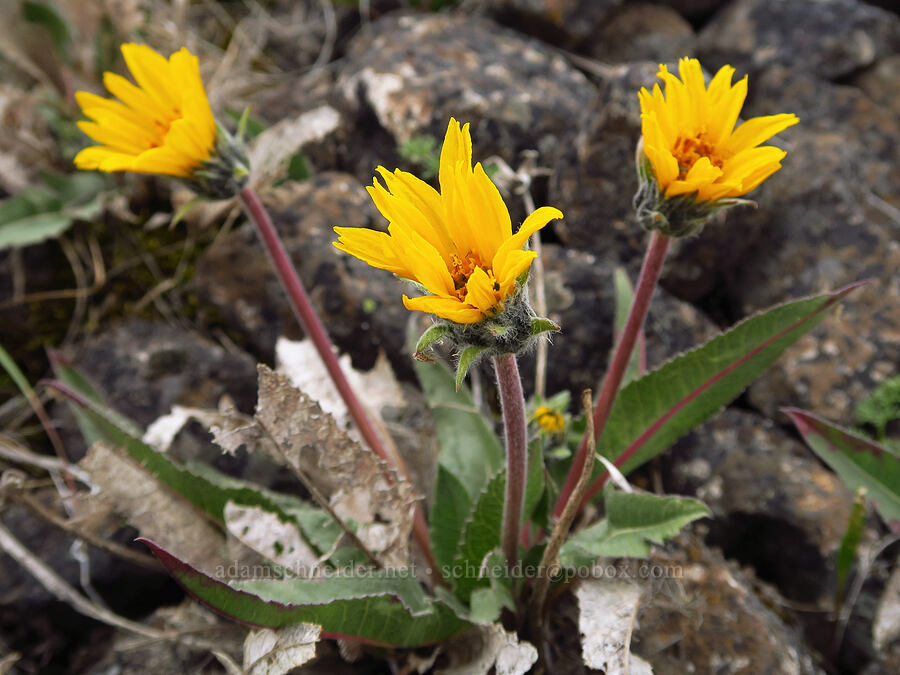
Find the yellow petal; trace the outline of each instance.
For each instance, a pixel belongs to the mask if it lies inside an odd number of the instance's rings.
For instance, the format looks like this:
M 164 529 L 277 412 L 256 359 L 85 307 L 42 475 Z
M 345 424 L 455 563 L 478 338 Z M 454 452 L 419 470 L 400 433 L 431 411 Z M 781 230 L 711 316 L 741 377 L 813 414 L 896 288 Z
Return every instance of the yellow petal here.
M 332 243 L 336 248 L 362 260 L 372 266 L 387 270 L 404 278 L 412 278 L 412 274 L 407 265 L 396 256 L 394 243 L 388 234 L 366 228 L 342 227 L 333 227 L 334 231 L 339 235 L 339 241 Z
M 672 182 L 666 190 L 666 195 L 671 197 L 677 195 L 690 193 L 698 191 L 702 186 L 713 182 L 722 175 L 723 171 L 711 163 L 708 157 L 701 157 L 691 168 L 683 180 L 677 180 Z
M 467 305 L 456 299 L 429 295 L 413 298 L 403 295 L 404 306 L 410 311 L 421 311 L 430 313 L 453 322 L 465 324 L 478 322 L 484 317 L 483 313 L 478 309 Z
M 562 212 L 555 208 L 545 206 L 537 209 L 526 218 L 519 230 L 502 244 L 495 254 L 491 263 L 491 268 L 495 270 L 506 270 L 506 258 L 511 251 L 521 249 L 532 234 L 547 225 L 551 220 L 564 218 Z
M 174 117 L 180 114 L 181 97 L 173 86 L 169 64 L 165 58 L 147 46 L 133 43 L 122 44 L 121 51 L 127 66 L 138 85 L 159 107 L 168 112 Z
M 494 268 L 494 274 L 500 286 L 500 296 L 504 298 L 510 294 L 515 287 L 516 279 L 524 272 L 529 269 L 533 261 L 537 256 L 536 251 L 515 250 L 509 252 L 506 256 L 503 267 L 498 269 Z
M 763 116 L 750 119 L 740 125 L 726 141 L 725 150 L 732 155 L 745 149 L 755 147 L 800 121 L 795 114 L 776 114 L 778 115 Z
M 497 305 L 500 300 L 498 296 L 499 286 L 495 290 L 494 282 L 482 268 L 478 267 L 474 271 L 470 276 L 466 285 L 466 290 L 465 303 L 476 307 L 487 314 L 491 309 Z

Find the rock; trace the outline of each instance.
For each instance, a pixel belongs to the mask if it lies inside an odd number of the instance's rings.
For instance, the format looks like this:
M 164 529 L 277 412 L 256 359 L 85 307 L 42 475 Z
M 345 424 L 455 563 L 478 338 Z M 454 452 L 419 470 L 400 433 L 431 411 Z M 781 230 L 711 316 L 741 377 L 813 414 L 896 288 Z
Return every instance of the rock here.
M 29 572 L 4 554 L 0 552 L 0 631 L 11 649 L 23 655 L 18 666 L 26 671 L 52 667 L 62 672 L 76 672 L 74 665 L 89 645 L 96 645 L 106 639 L 111 629 L 79 614 L 46 590 Z M 138 618 L 162 603 L 177 601 L 183 595 L 177 585 L 162 569 L 153 572 L 87 545 L 84 550 L 89 559 L 90 583 L 113 611 L 129 618 Z M 73 537 L 46 522 L 22 504 L 10 503 L 3 508 L 3 525 L 33 554 L 51 568 L 71 586 L 77 589 L 81 587 L 81 567 L 72 554 Z M 145 548 L 133 543 L 135 530 L 121 527 L 119 519 L 98 514 L 91 514 L 79 523 L 98 535 L 143 552 Z M 63 512 L 56 491 L 51 488 L 30 493 L 44 506 L 62 517 Z M 86 503 L 76 499 L 76 513 L 83 515 Z
M 627 4 L 611 12 L 608 18 L 584 45 L 584 51 L 593 58 L 607 62 L 620 63 L 638 61 L 675 62 L 681 57 L 693 52 L 692 45 L 694 34 L 690 24 L 673 9 L 664 5 L 646 4 Z
M 900 224 L 900 164 L 896 163 L 900 125 L 896 116 L 878 106 L 854 88 L 831 85 L 811 76 L 775 66 L 757 80 L 748 116 L 767 111 L 796 111 L 802 123 L 791 130 L 789 152 L 783 168 L 754 195 L 764 207 L 758 210 L 745 209 L 728 215 L 727 231 L 742 234 L 747 231 L 762 233 L 718 282 L 727 303 L 742 316 L 782 302 L 869 278 L 872 282 L 846 299 L 841 310 L 795 344 L 749 391 L 749 402 L 772 417 L 782 405 L 805 407 L 841 423 L 852 423 L 852 406 L 885 378 L 895 373 L 900 359 L 900 278 L 894 273 L 900 266 L 897 229 Z
M 489 15 L 499 22 L 549 43 L 556 44 L 575 51 L 589 40 L 607 20 L 612 11 L 623 4 L 623 0 L 555 0 L 551 3 L 544 0 L 490 0 L 482 5 Z
M 548 203 L 560 205 L 565 215 L 565 221 L 554 223 L 555 230 L 566 246 L 595 254 L 600 260 L 638 265 L 644 246 L 644 234 L 635 219 L 631 201 L 638 186 L 634 166 L 635 145 L 640 137 L 640 112 L 637 93 L 642 86 L 650 86 L 656 78 L 658 63 L 642 62 L 611 68 L 601 84 L 597 95 L 576 118 L 578 133 L 574 143 L 567 145 L 550 180 Z
M 682 675 L 686 673 L 766 673 L 792 675 L 822 674 L 796 631 L 762 603 L 753 592 L 754 580 L 713 551 L 688 536 L 683 536 L 663 549 L 654 551 L 649 562 L 643 563 L 653 574 L 659 573 L 662 579 L 649 585 L 649 597 L 642 602 L 632 640 L 632 650 L 651 664 L 655 675 Z
M 546 270 L 545 284 L 550 317 L 561 325 L 563 331 L 554 335 L 550 344 L 547 393 L 567 390 L 576 393 L 587 387 L 596 389 L 605 369 L 613 339 L 614 293 L 613 268 L 603 264 L 594 256 L 553 245 L 544 245 L 542 256 Z M 647 354 L 648 364 L 651 369 L 677 354 L 713 336 L 716 329 L 704 315 L 689 305 L 673 298 L 663 290 L 657 290 L 646 323 Z M 527 389 L 533 381 L 533 355 L 520 360 Z
M 664 485 L 667 493 L 696 496 L 709 506 L 713 515 L 707 540 L 722 549 L 726 557 L 753 567 L 760 578 L 777 586 L 783 595 L 794 602 L 813 603 L 833 593 L 835 555 L 848 522 L 853 496 L 836 475 L 819 463 L 806 447 L 769 421 L 753 414 L 735 409 L 729 408 L 676 443 L 664 459 Z
M 112 326 L 109 330 L 88 337 L 66 355 L 72 364 L 93 383 L 116 411 L 145 427 L 161 415 L 168 413 L 173 405 L 215 408 L 220 398 L 226 394 L 234 400 L 239 410 L 252 413 L 256 400 L 256 363 L 245 353 L 228 350 L 196 333 L 165 324 L 138 320 L 126 320 Z
M 856 0 L 782 0 L 776 3 L 765 0 L 737 0 L 715 16 L 701 31 L 697 46 L 702 61 L 718 64 L 729 63 L 742 72 L 756 72 L 774 63 L 805 70 L 825 78 L 836 79 L 870 65 L 878 59 L 900 49 L 900 17 L 864 2 Z
M 420 134 L 430 134 L 442 140 L 450 116 L 471 124 L 477 159 L 497 153 L 515 167 L 520 150 L 537 149 L 541 165 L 548 165 L 573 138 L 573 121 L 590 101 L 595 90 L 585 77 L 541 43 L 526 39 L 485 19 L 447 14 L 393 14 L 375 22 L 352 41 L 336 84 L 347 101 L 371 110 L 380 125 L 391 134 L 397 146 Z
M 327 173 L 263 195 L 276 227 L 327 330 L 340 351 L 351 354 L 356 368 L 366 370 L 372 367 L 379 350 L 385 351 L 398 371 L 410 374 L 412 369 L 404 347 L 405 326 L 409 314 L 400 300 L 406 286 L 389 273 L 375 268 L 334 248 L 334 225 L 385 228 L 387 223 L 377 212 L 363 186 L 351 175 Z M 199 258 L 193 283 L 199 297 L 212 305 L 239 341 L 247 343 L 262 361 L 273 362 L 276 338 L 283 335 L 291 339 L 301 338 L 302 332 L 254 229 L 249 223 L 225 236 Z
M 631 638 L 631 652 L 651 664 L 654 675 L 684 675 L 688 673 L 767 673 L 783 675 L 821 675 L 812 656 L 796 631 L 760 601 L 754 592 L 756 580 L 690 534 L 685 534 L 652 552 L 649 560 L 601 560 L 599 568 L 612 584 L 631 581 L 643 589 Z M 573 593 L 562 593 L 550 606 L 548 650 L 552 659 L 554 673 L 577 675 L 597 672 L 586 668 L 581 658 L 578 632 L 578 608 Z
M 876 105 L 883 106 L 896 117 L 900 116 L 900 54 L 895 54 L 883 59 L 859 74 L 852 79 L 852 84 L 860 88 Z

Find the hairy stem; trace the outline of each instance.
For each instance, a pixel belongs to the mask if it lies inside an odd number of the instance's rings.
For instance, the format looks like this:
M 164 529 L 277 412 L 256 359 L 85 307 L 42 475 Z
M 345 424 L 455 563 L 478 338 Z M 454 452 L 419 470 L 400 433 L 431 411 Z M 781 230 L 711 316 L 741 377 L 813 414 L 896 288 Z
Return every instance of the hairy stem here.
M 295 313 L 307 337 L 312 341 L 327 371 L 366 443 L 373 452 L 408 480 L 410 476 L 406 466 L 396 449 L 383 443 L 362 403 L 352 388 L 341 368 L 329 337 L 313 306 L 311 301 L 269 216 L 255 192 L 248 186 L 240 191 L 240 198 L 246 212 L 255 225 Z M 440 571 L 433 555 L 422 504 L 417 503 L 413 528 L 413 533 L 436 579 L 440 579 Z
M 593 416 L 595 440 L 599 438 L 603 431 L 622 381 L 625 371 L 647 315 L 651 298 L 657 284 L 671 237 L 654 230 L 651 236 L 636 287 L 633 302 L 626 323 L 616 347 L 598 396 Z M 554 510 L 554 516 L 559 517 L 573 493 L 574 488 L 580 477 L 587 456 L 588 438 L 586 434 L 578 450 Z
M 518 562 L 518 547 L 524 504 L 524 496 L 527 477 L 527 432 L 524 397 L 515 354 L 506 354 L 494 357 L 494 365 L 497 378 L 503 416 L 507 467 L 501 542 L 508 567 L 512 568 Z

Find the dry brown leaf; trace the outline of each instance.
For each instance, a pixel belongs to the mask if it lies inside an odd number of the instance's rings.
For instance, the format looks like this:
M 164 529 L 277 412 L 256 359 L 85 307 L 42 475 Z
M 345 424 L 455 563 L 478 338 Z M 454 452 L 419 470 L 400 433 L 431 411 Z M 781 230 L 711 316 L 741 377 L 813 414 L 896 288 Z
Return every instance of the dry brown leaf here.
M 259 507 L 239 505 L 229 501 L 224 510 L 226 528 L 236 539 L 265 558 L 288 570 L 290 574 L 303 577 L 311 575 L 321 562 L 311 547 L 307 544 L 297 526 L 289 522 L 283 522 L 278 515 Z
M 579 584 L 576 592 L 579 608 L 579 626 L 582 644 L 582 654 L 585 664 L 591 668 L 604 670 L 608 675 L 644 675 L 652 673 L 648 664 L 630 653 L 630 641 L 643 590 L 635 584 L 613 579 L 588 579 Z
M 249 632 L 244 644 L 244 674 L 249 675 L 282 675 L 314 659 L 316 654 L 316 644 L 320 639 L 321 627 L 311 624 L 302 623 L 276 630 L 263 629 Z
M 101 441 L 94 444 L 79 465 L 89 473 L 93 482 L 100 490 L 97 498 L 104 501 L 125 518 L 144 535 L 200 569 L 211 573 L 221 564 L 225 554 L 225 540 L 221 532 L 195 509 L 164 488 L 136 463 L 119 455 L 115 450 Z
M 506 631 L 499 623 L 468 631 L 462 636 L 447 645 L 446 652 L 450 660 L 450 665 L 438 671 L 439 675 L 486 675 L 490 672 L 500 675 L 524 675 L 538 659 L 538 653 L 534 646 L 527 642 L 520 642 L 514 632 Z
M 412 526 L 413 504 L 419 498 L 409 483 L 398 476 L 370 451 L 351 438 L 319 404 L 294 386 L 286 377 L 259 365 L 259 394 L 255 421 L 240 417 L 235 423 L 210 428 L 217 444 L 231 452 L 244 445 L 250 451 L 265 452 L 306 476 L 329 501 L 337 513 L 360 524 L 358 535 L 365 545 L 387 565 L 399 568 L 408 565 L 408 542 Z

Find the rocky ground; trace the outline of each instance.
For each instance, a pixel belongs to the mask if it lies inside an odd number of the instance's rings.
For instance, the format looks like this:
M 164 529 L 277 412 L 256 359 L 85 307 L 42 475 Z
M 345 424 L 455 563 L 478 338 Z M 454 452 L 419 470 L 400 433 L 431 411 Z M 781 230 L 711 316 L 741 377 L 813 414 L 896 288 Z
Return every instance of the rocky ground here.
M 408 317 L 397 280 L 333 249 L 332 226 L 384 226 L 365 192 L 376 164 L 422 171 L 402 148 L 423 134 L 440 138 L 450 116 L 470 123 L 478 159 L 496 155 L 515 169 L 531 150 L 541 170 L 531 189 L 536 203 L 558 206 L 567 216 L 545 230 L 546 287 L 551 314 L 564 328 L 551 347 L 548 391 L 594 386 L 602 374 L 612 339 L 613 267 L 637 271 L 646 238 L 632 217 L 633 149 L 641 129 L 636 89 L 653 84 L 658 64 L 695 54 L 709 72 L 728 62 L 751 77 L 745 116 L 795 112 L 802 120 L 777 141 L 789 151 L 783 170 L 753 195 L 760 207 L 737 210 L 673 250 L 648 319 L 648 358 L 651 367 L 751 313 L 786 300 L 868 278 L 872 282 L 793 347 L 728 410 L 681 441 L 635 480 L 705 500 L 714 515 L 654 554 L 654 561 L 686 570 L 679 583 L 659 586 L 638 617 L 633 647 L 658 673 L 895 673 L 900 671 L 900 640 L 873 640 L 871 624 L 899 549 L 889 547 L 865 572 L 852 611 L 839 622 L 834 615 L 835 558 L 854 496 L 794 435 L 778 408 L 797 405 L 844 424 L 854 424 L 854 404 L 900 366 L 900 16 L 894 3 L 847 0 L 689 0 L 659 4 L 605 0 L 470 0 L 434 12 L 373 0 L 365 18 L 352 3 L 334 2 L 334 31 L 319 32 L 319 3 L 264 2 L 267 18 L 227 5 L 258 56 L 242 90 L 226 77 L 209 79 L 212 101 L 253 101 L 255 117 L 282 132 L 268 150 L 285 159 L 301 152 L 312 175 L 307 180 L 264 181 L 263 198 L 336 344 L 366 370 L 383 350 L 402 383 L 415 382 L 403 341 Z M 81 299 L 38 295 L 78 284 L 55 240 L 0 256 L 0 338 L 35 382 L 47 373 L 43 346 L 60 347 L 131 418 L 145 426 L 177 404 L 213 408 L 226 393 L 248 413 L 255 403 L 257 360 L 272 364 L 278 336 L 301 337 L 253 230 L 226 206 L 203 209 L 174 230 L 152 229 L 154 211 L 170 212 L 182 193 L 164 180 L 122 179 L 120 199 L 96 224 L 80 223 L 69 236 L 77 253 L 95 242 L 111 274 Z M 220 672 L 207 652 L 178 647 L 153 648 L 107 626 L 80 618 L 5 556 L 0 567 L 0 655 L 19 652 L 19 672 L 127 673 Z M 116 612 L 135 619 L 173 610 L 182 594 L 167 577 L 92 549 L 91 583 Z M 76 586 L 80 572 L 68 549 L 71 539 L 19 504 L 6 504 L 1 519 L 30 549 Z M 201 430 L 191 429 L 182 450 L 237 476 L 260 471 L 247 456 L 219 457 Z M 560 672 L 582 672 L 571 609 L 563 600 L 555 615 L 560 637 Z M 309 672 L 385 673 L 383 662 L 372 656 L 346 666 L 333 649 Z M 183 19 L 213 43 L 222 27 L 199 4 Z M 85 451 L 62 407 L 55 411 L 74 460 Z M 135 531 L 108 522 L 108 535 L 128 546 Z M 864 541 L 872 543 L 885 532 L 870 512 Z M 25 123 L 6 109 L 1 122 L 8 130 Z M 40 435 L 10 426 L 43 452 Z M 514 221 L 526 213 L 519 197 L 510 196 Z M 291 21 L 308 20 L 311 31 L 290 33 Z M 28 73 L 9 81 L 38 90 Z M 334 41 L 327 54 L 313 48 L 327 38 Z M 529 357 L 522 362 L 528 382 L 534 369 Z

